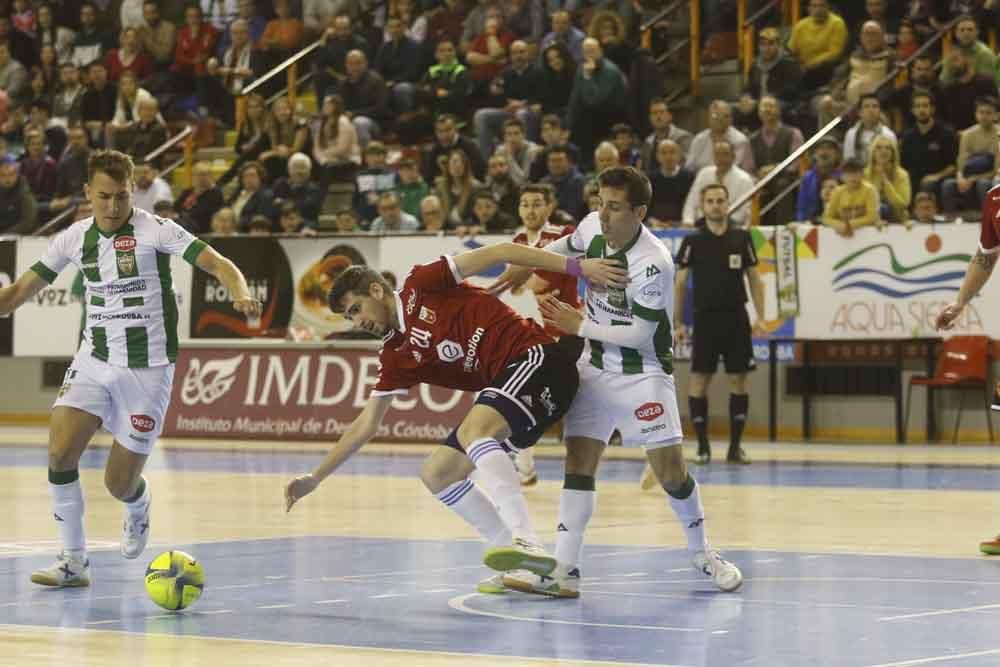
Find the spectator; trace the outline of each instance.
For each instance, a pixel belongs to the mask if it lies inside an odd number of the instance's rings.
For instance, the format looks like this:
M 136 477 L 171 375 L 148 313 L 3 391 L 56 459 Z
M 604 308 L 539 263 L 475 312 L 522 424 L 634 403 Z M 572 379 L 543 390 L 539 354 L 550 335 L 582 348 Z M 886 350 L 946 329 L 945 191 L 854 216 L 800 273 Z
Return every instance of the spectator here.
M 732 126 L 732 109 L 726 101 L 716 100 L 709 105 L 708 128 L 698 133 L 691 141 L 686 160 L 686 167 L 695 174 L 701 169 L 714 163 L 716 141 L 725 140 L 732 146 L 735 153 L 735 163 L 741 165 L 749 165 L 750 148 L 748 138 L 741 132 Z M 739 196 L 730 188 L 730 201 L 735 201 Z M 700 200 L 700 192 L 695 195 L 696 200 Z
M 443 114 L 435 119 L 434 130 L 435 138 L 430 150 L 424 156 L 423 173 L 425 180 L 429 183 L 433 183 L 437 177 L 446 171 L 447 156 L 454 148 L 459 148 L 467 155 L 472 167 L 473 178 L 481 178 L 485 172 L 486 164 L 475 142 L 470 139 L 459 134 L 457 128 L 457 121 L 455 117 L 449 114 Z
M 392 95 L 392 109 L 397 114 L 411 112 L 415 107 L 416 84 L 420 75 L 421 54 L 419 44 L 406 35 L 404 25 L 400 17 L 388 17 L 386 24 L 386 39 L 379 48 L 373 64 L 374 70 L 383 78 Z
M 869 21 L 876 23 L 879 25 L 885 37 L 886 44 L 891 48 L 895 49 L 899 28 L 899 23 L 895 16 L 890 16 L 887 10 L 887 0 L 866 0 L 865 5 L 866 15 L 854 25 Z
M 420 224 L 416 217 L 402 211 L 400 198 L 397 193 L 390 191 L 380 194 L 378 201 L 378 216 L 372 222 L 370 232 L 375 233 L 411 232 L 420 230 Z
M 433 114 L 437 117 L 446 113 L 458 117 L 464 116 L 470 94 L 470 84 L 466 68 L 457 60 L 454 44 L 446 39 L 437 44 L 435 51 L 436 64 L 431 66 L 424 75 L 419 88 L 430 101 L 429 105 Z
M 158 2 L 148 1 L 143 3 L 144 25 L 139 28 L 139 40 L 144 51 L 149 54 L 156 69 L 161 72 L 167 70 L 172 63 L 175 52 L 177 36 L 177 28 L 174 23 L 161 18 Z
M 658 153 L 660 143 L 666 139 L 670 139 L 680 148 L 682 163 L 684 155 L 689 149 L 692 139 L 691 133 L 673 124 L 673 118 L 666 100 L 657 96 L 649 101 L 649 118 L 653 131 L 644 141 L 640 149 L 640 168 L 649 173 L 655 173 L 657 165 L 654 160 Z
M 476 37 L 484 31 L 486 22 L 489 15 L 489 10 L 497 7 L 497 0 L 475 0 L 475 4 L 468 13 L 463 23 L 463 28 L 459 44 L 459 47 L 464 55 L 468 50 L 469 46 Z
M 979 29 L 974 17 L 966 15 L 958 19 L 954 29 L 954 41 L 952 47 L 953 51 L 960 51 L 967 56 L 967 63 L 976 74 L 993 78 L 996 73 L 996 56 L 988 45 L 979 40 Z M 961 69 L 955 69 L 956 62 L 946 57 L 941 73 L 941 82 L 946 85 L 950 84 L 960 78 Z
M 615 144 L 609 141 L 602 141 L 594 150 L 594 159 L 593 157 L 594 170 L 593 174 L 587 174 L 595 178 L 603 171 L 620 165 L 620 156 Z
M 368 52 L 368 44 L 361 36 L 353 31 L 350 17 L 342 14 L 337 16 L 333 21 L 332 26 L 323 33 L 322 40 L 323 44 L 318 48 L 314 66 L 314 82 L 317 99 L 323 99 L 329 94 L 337 93 L 341 84 L 346 78 L 346 60 L 348 53 L 355 51 Z
M 68 131 L 68 143 L 56 164 L 56 184 L 53 198 L 45 205 L 40 206 L 39 214 L 45 219 L 83 201 L 83 187 L 87 180 L 87 168 L 90 152 L 87 134 L 83 127 L 77 124 L 70 127 Z
M 221 189 L 216 185 L 212 172 L 210 163 L 206 161 L 200 161 L 194 164 L 192 174 L 192 186 L 182 192 L 175 202 L 175 206 L 179 214 L 178 223 L 193 233 L 199 234 L 211 231 L 215 234 L 213 219 L 214 213 L 224 206 L 224 198 Z
M 714 145 L 714 165 L 704 167 L 697 173 L 684 205 L 682 220 L 685 225 L 693 225 L 704 216 L 701 206 L 701 193 L 706 186 L 713 184 L 722 184 L 728 189 L 730 202 L 734 203 L 753 190 L 754 180 L 748 173 L 735 164 L 735 152 L 731 143 L 721 138 Z M 746 226 L 749 222 L 750 206 L 748 201 L 728 215 L 735 225 Z
M 545 25 L 545 14 L 542 0 L 510 0 L 503 4 L 505 24 L 517 38 L 537 47 L 541 40 Z
M 246 233 L 250 236 L 271 236 L 273 232 L 274 226 L 272 220 L 268 217 L 261 214 L 257 214 L 252 217 L 246 227 Z
M 280 205 L 279 209 L 278 228 L 280 233 L 292 235 L 309 236 L 316 236 L 315 228 L 307 225 L 295 201 L 287 200 Z
M 977 99 L 975 112 L 977 124 L 964 130 L 960 134 L 958 156 L 956 164 L 957 172 L 954 178 L 946 178 L 942 186 L 942 209 L 947 214 L 953 214 L 962 208 L 979 210 L 987 191 L 991 188 L 994 174 L 1000 164 L 995 119 L 997 101 L 993 96 Z
M 79 67 L 84 68 L 102 59 L 105 53 L 111 47 L 111 41 L 104 31 L 97 25 L 97 11 L 95 6 L 89 2 L 81 3 L 79 17 L 80 25 L 74 39 L 71 61 Z
M 9 98 L 12 111 L 30 102 L 31 89 L 27 71 L 23 64 L 12 58 L 10 44 L 6 42 L 0 42 L 0 89 L 5 90 Z
M 860 36 L 860 46 L 851 55 L 849 59 L 837 68 L 831 87 L 831 93 L 820 98 L 818 103 L 819 113 L 819 126 L 823 127 L 846 107 L 860 101 L 865 96 L 875 94 L 880 83 L 891 76 L 895 68 L 895 54 L 886 47 L 882 29 L 876 22 L 870 21 L 864 24 Z
M 495 154 L 503 157 L 507 164 L 510 177 L 517 186 L 524 186 L 528 181 L 533 163 L 541 151 L 541 147 L 525 138 L 525 124 L 519 119 L 513 118 L 507 120 L 503 126 L 503 144 L 497 149 Z
M 584 61 L 577 73 L 567 112 L 567 124 L 584 160 L 590 160 L 594 146 L 599 142 L 606 129 L 625 118 L 625 103 L 627 98 L 624 75 L 612 62 L 604 57 L 599 43 L 594 38 L 586 38 L 583 45 Z
M 405 158 L 399 162 L 398 173 L 398 182 L 397 191 L 400 195 L 402 210 L 416 217 L 420 217 L 420 203 L 429 193 L 429 187 L 421 176 L 416 162 L 409 158 Z
M 41 76 L 45 98 L 50 101 L 56 90 L 60 76 L 56 53 L 54 48 L 49 45 L 41 47 L 39 55 L 39 64 L 32 68 L 32 72 L 37 72 Z
M 173 202 L 168 200 L 162 200 L 154 203 L 153 210 L 154 215 L 158 217 L 165 218 L 177 222 L 179 218 L 179 216 Z
M 216 56 L 221 57 L 229 49 L 232 43 L 232 27 L 236 20 L 245 21 L 248 28 L 250 44 L 257 44 L 263 36 L 268 22 L 266 18 L 258 13 L 255 4 L 255 0 L 238 0 L 237 9 L 237 17 L 229 23 L 227 29 L 221 29 L 221 34 L 216 47 Z
M 134 180 L 133 201 L 134 206 L 148 212 L 152 212 L 156 202 L 164 200 L 174 200 L 170 185 L 158 175 L 152 164 L 141 159 L 135 162 L 134 169 Z
M 363 228 L 378 216 L 377 210 L 379 199 L 382 193 L 395 190 L 398 185 L 397 174 L 387 167 L 387 148 L 380 142 L 372 142 L 363 150 L 363 167 L 358 173 L 355 183 L 354 206 L 361 219 Z
M 237 18 L 238 12 L 238 0 L 200 0 L 199 4 L 205 17 L 206 23 L 212 25 L 217 31 L 221 31 L 235 19 Z
M 549 148 L 546 158 L 547 174 L 541 181 L 552 185 L 555 191 L 559 209 L 563 210 L 574 219 L 581 219 L 586 212 L 583 197 L 583 189 L 586 179 L 572 161 L 569 150 L 564 146 L 554 146 Z
M 425 231 L 433 231 L 438 232 L 444 230 L 446 221 L 444 207 L 440 198 L 434 194 L 430 194 L 420 201 L 420 219 Z
M 82 117 L 82 100 L 86 89 L 80 82 L 80 71 L 72 62 L 65 62 L 60 67 L 60 86 L 52 102 L 53 119 L 60 124 L 67 126 L 71 123 L 79 122 Z
M 138 80 L 133 72 L 127 70 L 119 81 L 114 114 L 108 126 L 109 130 L 128 127 L 139 119 L 139 105 L 141 100 L 151 100 L 155 102 L 155 98 L 146 90 L 139 87 Z
M 293 16 L 290 0 L 275 0 L 273 4 L 276 17 L 267 23 L 263 34 L 255 45 L 262 55 L 261 68 L 263 72 L 268 71 L 292 55 L 304 46 L 304 23 L 298 18 Z
M 976 123 L 976 102 L 983 97 L 996 97 L 998 93 L 997 85 L 992 76 L 978 74 L 965 52 L 960 49 L 955 49 L 946 57 L 955 80 L 943 87 L 943 97 L 944 103 L 941 109 L 943 119 L 956 130 L 969 127 Z
M 919 192 L 914 196 L 913 213 L 913 222 L 924 224 L 934 224 L 938 222 L 937 217 L 937 206 L 935 196 L 928 192 Z
M 347 14 L 350 9 L 350 0 L 302 0 L 301 4 L 303 21 L 306 35 L 308 39 L 318 39 L 326 28 L 336 17 Z
M 153 71 L 152 60 L 142 51 L 138 31 L 134 28 L 128 28 L 121 31 L 120 36 L 120 47 L 107 52 L 104 59 L 108 72 L 109 79 L 117 82 L 125 71 L 132 72 L 138 80 L 143 80 L 149 77 Z
M 481 234 L 493 234 L 508 233 L 517 228 L 517 223 L 514 218 L 500 209 L 490 190 L 481 190 L 474 193 L 471 214 L 464 224 L 457 227 L 456 231 L 459 237 L 474 236 Z
M 20 63 L 27 69 L 37 63 L 38 50 L 32 39 L 12 26 L 10 17 L 5 13 L 0 13 L 0 42 L 5 42 L 9 44 L 11 57 Z
M 246 96 L 246 117 L 237 134 L 236 141 L 234 148 L 237 158 L 230 167 L 219 179 L 220 184 L 226 184 L 237 174 L 244 164 L 257 160 L 262 153 L 270 147 L 270 137 L 269 130 L 273 121 L 268 111 L 263 97 L 257 93 L 252 93 Z
M 895 44 L 896 58 L 898 62 L 904 62 L 910 59 L 915 53 L 920 46 L 914 25 L 905 19 L 899 26 L 897 39 Z
M 91 137 L 91 144 L 102 144 L 104 140 L 104 125 L 113 119 L 117 103 L 117 90 L 115 85 L 108 81 L 106 67 L 102 62 L 98 61 L 91 64 L 89 68 L 89 84 L 81 99 L 81 118 Z
M 220 236 L 234 236 L 238 234 L 238 228 L 236 215 L 232 208 L 226 207 L 216 210 L 211 219 L 210 230 L 213 235 Z
M 618 152 L 620 165 L 637 167 L 639 162 L 639 150 L 636 144 L 636 135 L 631 126 L 626 123 L 619 123 L 611 128 L 611 140 Z
M 844 183 L 833 190 L 830 200 L 823 213 L 823 224 L 830 227 L 843 237 L 851 237 L 856 229 L 873 225 L 880 228 L 883 224 L 878 216 L 879 202 L 877 189 L 863 179 L 863 166 L 856 158 L 846 159 L 842 169 Z
M 500 210 L 512 217 L 516 216 L 521 184 L 517 183 L 512 177 L 509 160 L 503 155 L 498 152 L 491 157 L 488 164 L 488 174 L 486 182 L 486 188 L 491 194 L 497 203 Z
M 556 115 L 561 118 L 565 117 L 568 107 L 576 75 L 576 63 L 572 58 L 564 45 L 557 43 L 549 46 L 542 53 L 542 82 L 538 97 L 537 113 L 544 115 Z
M 350 114 L 362 149 L 374 138 L 378 137 L 391 118 L 391 110 L 389 104 L 389 92 L 383 79 L 378 73 L 369 69 L 367 57 L 359 49 L 348 53 L 346 59 L 346 69 L 347 75 L 340 88 L 346 111 Z
M 250 38 L 249 25 L 244 19 L 236 19 L 230 27 L 231 43 L 223 55 L 221 62 L 215 58 L 210 58 L 206 64 L 206 76 L 197 78 L 197 91 L 199 111 L 205 117 L 216 113 L 226 125 L 235 125 L 235 99 L 254 75 L 255 67 L 258 67 Z
M 844 20 L 835 13 L 830 12 L 828 0 L 809 0 L 808 7 L 809 16 L 803 18 L 794 25 L 789 42 L 789 50 L 798 62 L 802 72 L 801 86 L 804 93 L 810 93 L 830 83 L 833 77 L 835 67 L 839 61 L 847 43 L 848 33 Z
M 289 158 L 294 154 L 302 152 L 305 148 L 309 137 L 309 127 L 305 120 L 294 115 L 290 100 L 283 96 L 274 102 L 272 109 L 272 121 L 268 129 L 269 141 L 269 148 L 261 153 L 258 159 L 263 162 L 270 178 L 275 181 L 288 175 L 287 167 Z M 308 221 L 310 216 L 303 213 Z
M 17 163 L 9 159 L 0 162 L 0 234 L 29 234 L 34 231 L 37 226 L 37 203 L 26 181 L 19 176 Z
M 253 160 L 243 165 L 239 173 L 240 188 L 226 204 L 232 208 L 238 219 L 240 228 L 246 230 L 252 218 L 256 215 L 262 215 L 270 219 L 273 215 L 273 192 L 264 185 L 265 172 L 262 164 Z
M 894 132 L 882 122 L 881 106 L 878 97 L 873 92 L 863 96 L 860 103 L 859 121 L 847 131 L 844 140 L 844 160 L 854 158 L 863 163 L 867 163 L 869 147 L 876 137 L 884 136 L 895 141 L 896 137 Z
M 752 174 L 758 179 L 763 179 L 803 144 L 802 133 L 798 128 L 781 123 L 781 104 L 775 96 L 765 95 L 758 104 L 758 112 L 762 127 L 750 136 Z M 797 164 L 793 163 L 767 183 L 764 189 L 762 205 L 766 205 L 776 198 L 798 179 L 798 171 Z M 787 196 L 777 202 L 758 224 L 776 225 L 785 223 L 793 218 L 795 204 L 791 198 Z
M 322 190 L 326 192 L 332 182 L 348 183 L 353 181 L 357 168 L 361 161 L 361 149 L 355 128 L 345 113 L 343 99 L 338 95 L 328 95 L 323 101 L 321 117 L 313 121 L 310 129 L 312 141 L 312 156 Z
M 462 148 L 456 148 L 448 153 L 446 168 L 442 175 L 435 180 L 435 190 L 442 202 L 447 213 L 447 224 L 450 229 L 461 225 L 471 212 L 472 194 L 483 187 L 483 183 L 474 178 L 469 157 Z
M 212 57 L 218 37 L 218 32 L 212 24 L 203 20 L 202 10 L 197 6 L 190 6 L 185 9 L 185 25 L 180 29 L 176 43 L 174 59 L 170 69 L 174 76 L 174 85 L 183 94 L 195 93 L 197 78 L 207 75 L 207 62 Z
M 437 44 L 445 40 L 450 41 L 453 45 L 458 44 L 461 38 L 468 12 L 464 0 L 445 0 L 443 5 L 433 10 L 429 15 L 427 29 L 427 41 L 432 44 Z
M 580 164 L 580 152 L 576 145 L 569 142 L 569 132 L 565 128 L 559 116 L 551 113 L 543 117 L 541 134 L 544 146 L 532 164 L 529 182 L 538 182 L 548 174 L 548 152 L 555 147 L 565 148 L 573 165 Z
M 944 180 L 953 176 L 956 172 L 956 163 L 958 151 L 958 142 L 956 132 L 949 127 L 937 122 L 935 115 L 935 99 L 930 93 L 918 91 L 912 95 L 912 112 L 916 121 L 915 126 L 908 130 L 902 135 L 901 146 L 901 165 L 910 174 L 911 192 L 929 192 L 939 198 Z
M 820 222 L 823 210 L 821 195 L 822 185 L 825 180 L 839 178 L 840 146 L 832 136 L 825 136 L 818 141 L 813 150 L 812 166 L 805 174 L 800 184 L 797 201 L 795 219 L 803 222 L 809 221 Z
M 28 185 L 36 201 L 47 202 L 52 199 L 55 193 L 57 176 L 57 164 L 46 152 L 44 135 L 42 131 L 33 128 L 25 132 L 24 138 L 26 153 L 21 157 L 19 170 L 20 176 Z
M 905 127 L 912 128 L 915 122 L 912 111 L 913 103 L 913 97 L 919 93 L 925 93 L 931 95 L 933 100 L 933 106 L 937 109 L 942 109 L 943 91 L 941 86 L 937 79 L 934 64 L 934 58 L 927 54 L 923 54 L 913 59 L 906 85 L 894 89 L 890 96 L 890 106 L 902 113 Z
M 477 98 L 485 98 L 488 94 L 489 83 L 499 75 L 508 61 L 508 50 L 516 37 L 503 26 L 503 15 L 499 6 L 494 5 L 487 8 L 487 17 L 482 31 L 471 42 L 465 52 L 465 57 L 469 67 L 469 77 L 473 90 L 473 96 Z
M 36 41 L 37 47 L 51 46 L 56 50 L 58 64 L 63 64 L 70 61 L 73 53 L 73 47 L 75 39 L 75 32 L 64 26 L 56 24 L 53 19 L 52 9 L 47 3 L 39 6 L 37 11 L 38 27 Z
M 613 11 L 605 9 L 594 12 L 590 21 L 587 33 L 589 37 L 596 39 L 600 43 L 604 56 L 614 63 L 623 72 L 630 71 L 633 58 L 634 47 L 627 43 L 627 32 L 625 24 L 620 15 Z
M 537 137 L 540 118 L 540 94 L 543 89 L 543 75 L 541 69 L 531 61 L 528 44 L 519 40 L 510 45 L 511 64 L 498 75 L 491 85 L 491 93 L 504 101 L 504 106 L 478 109 L 474 115 L 474 124 L 481 154 L 486 158 L 491 155 L 499 135 L 506 132 L 506 121 L 513 119 L 520 121 L 522 134 Z
M 125 132 L 118 131 L 115 135 L 116 144 L 125 152 L 143 158 L 162 145 L 168 140 L 168 130 L 158 113 L 158 103 L 155 98 L 140 98 L 138 105 L 138 119 L 130 124 Z
M 11 21 L 15 29 L 16 29 L 32 38 L 36 37 L 37 24 L 35 11 L 33 7 L 29 4 L 28 0 L 13 0 L 13 6 L 11 12 Z
M 51 119 L 49 104 L 42 100 L 36 100 L 30 104 L 30 116 L 24 127 L 23 133 L 32 128 L 42 131 L 49 156 L 56 160 L 61 156 L 67 142 L 67 133 L 65 127 L 59 123 L 55 122 Z
M 655 166 L 648 172 L 652 188 L 652 197 L 647 222 L 651 228 L 656 229 L 675 227 L 681 224 L 684 205 L 693 184 L 695 176 L 683 166 L 683 154 L 680 145 L 672 139 L 662 139 L 657 146 Z
M 586 36 L 582 31 L 572 25 L 570 12 L 564 9 L 559 9 L 551 14 L 551 23 L 552 31 L 543 37 L 540 48 L 543 53 L 553 44 L 561 44 L 571 56 L 577 65 L 581 65 L 584 59 L 583 52 L 583 42 Z
M 790 55 L 784 52 L 781 46 L 779 29 L 769 27 L 760 31 L 758 38 L 758 57 L 751 65 L 748 75 L 743 99 L 740 106 L 740 112 L 748 115 L 764 95 L 771 95 L 778 99 L 785 110 L 792 110 L 800 98 L 800 83 L 802 72 L 798 62 Z
M 361 231 L 358 225 L 358 220 L 356 212 L 351 209 L 344 209 L 337 212 L 335 216 L 335 230 L 339 233 L 355 233 Z
M 324 194 L 320 186 L 311 179 L 312 171 L 312 163 L 309 157 L 303 153 L 297 152 L 288 157 L 287 168 L 288 177 L 283 177 L 276 181 L 273 190 L 274 196 L 294 203 L 304 225 L 310 228 L 316 228 L 324 198 Z
M 912 195 L 909 174 L 900 166 L 897 146 L 895 141 L 886 137 L 877 137 L 872 144 L 864 176 L 867 181 L 875 187 L 880 199 L 880 217 L 885 221 L 902 223 L 908 220 Z

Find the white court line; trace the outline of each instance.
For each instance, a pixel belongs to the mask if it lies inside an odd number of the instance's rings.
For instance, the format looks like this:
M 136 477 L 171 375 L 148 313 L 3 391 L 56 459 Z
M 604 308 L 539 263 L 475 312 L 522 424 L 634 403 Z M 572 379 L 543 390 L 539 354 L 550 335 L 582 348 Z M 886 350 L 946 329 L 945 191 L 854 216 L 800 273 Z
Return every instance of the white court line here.
M 754 563 L 761 564 L 765 564 L 781 562 L 783 560 L 775 557 L 770 559 L 760 559 L 754 560 Z
M 978 611 L 992 609 L 1000 609 L 1000 604 L 985 605 L 962 608 L 940 610 L 910 614 L 884 617 L 877 619 L 880 621 L 892 621 L 926 617 L 946 615 Z
M 942 662 L 1000 654 L 1000 649 L 993 649 L 983 651 L 930 657 L 890 663 L 883 663 L 876 665 L 871 665 L 868 667 L 907 667 Z
M 215 615 L 222 614 L 233 613 L 233 610 L 227 609 L 223 609 L 219 610 L 215 610 L 199 611 L 190 612 L 191 615 Z
M 318 604 L 323 605 L 327 604 L 344 603 L 349 601 L 346 599 L 330 599 L 324 600 L 314 601 L 314 604 Z
M 408 594 L 402 593 L 397 593 L 393 594 L 383 594 L 372 596 L 370 596 L 370 599 L 378 599 L 393 598 L 404 597 Z
M 864 605 L 844 603 L 833 603 L 774 600 L 775 599 L 756 599 L 739 596 L 721 596 L 717 598 L 693 598 L 687 593 L 643 593 L 597 590 L 588 587 L 581 590 L 589 595 L 596 594 L 613 596 L 697 600 L 713 603 L 717 600 L 726 600 L 741 604 L 753 604 L 815 608 L 838 608 L 882 610 L 886 609 L 898 611 L 916 609 L 911 607 L 897 607 L 877 605 Z
M 644 572 L 632 572 L 634 573 L 630 573 L 619 575 L 619 576 L 628 578 L 633 577 L 647 576 L 648 573 Z
M 704 632 L 704 628 L 688 628 L 669 626 L 661 626 L 605 623 L 564 620 L 532 617 L 523 617 L 474 609 L 464 604 L 469 598 L 481 596 L 477 593 L 471 593 L 453 598 L 448 603 L 451 608 L 464 613 L 491 617 L 506 620 L 536 623 L 547 623 L 564 625 L 625 629 L 650 630 L 689 633 L 699 633 Z
M 87 622 L 86 625 L 98 625 L 109 624 L 120 623 L 122 619 L 110 619 L 107 620 Z
M 434 593 L 454 592 L 458 589 L 450 588 L 442 588 L 440 589 L 429 589 L 421 592 L 429 594 Z
M 286 575 L 268 575 L 264 577 L 264 578 L 268 580 L 283 580 L 288 578 L 288 576 Z
M 177 617 L 177 614 L 159 614 L 157 615 L 153 615 L 144 617 L 144 620 L 156 620 L 160 619 L 173 618 Z
M 255 608 L 259 609 L 277 609 L 293 607 L 293 604 L 276 604 L 274 605 L 260 605 Z

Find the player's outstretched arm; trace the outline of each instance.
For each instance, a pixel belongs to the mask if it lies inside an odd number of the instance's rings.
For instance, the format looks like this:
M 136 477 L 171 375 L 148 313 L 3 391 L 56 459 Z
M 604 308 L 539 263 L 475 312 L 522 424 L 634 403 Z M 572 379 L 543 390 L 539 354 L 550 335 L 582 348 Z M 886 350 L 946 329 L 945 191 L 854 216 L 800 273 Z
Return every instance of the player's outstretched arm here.
M 28 270 L 24 273 L 10 286 L 0 289 L 0 316 L 5 316 L 11 313 L 35 295 L 49 284 L 48 282 L 32 270 Z
M 393 400 L 393 395 L 371 395 L 364 409 L 355 419 L 321 463 L 312 473 L 295 478 L 285 487 L 286 513 L 300 499 L 314 490 L 323 480 L 337 469 L 376 434 L 377 430 Z
M 242 273 L 234 263 L 210 247 L 205 247 L 198 256 L 195 263 L 197 267 L 218 279 L 227 289 L 232 298 L 234 309 L 250 317 L 259 317 L 262 311 L 262 304 L 259 300 L 252 298 L 247 282 Z
M 530 268 L 562 273 L 583 277 L 590 282 L 606 286 L 624 288 L 628 282 L 627 270 L 617 260 L 591 259 L 580 260 L 544 250 L 510 242 L 503 242 L 459 254 L 453 257 L 457 269 L 464 278 L 478 274 L 496 264 L 507 263 Z
M 988 281 L 1000 256 L 1000 252 L 984 252 L 982 248 L 978 248 L 976 253 L 970 262 L 956 301 L 945 308 L 938 316 L 935 322 L 936 329 L 941 330 L 951 329 L 964 308 Z

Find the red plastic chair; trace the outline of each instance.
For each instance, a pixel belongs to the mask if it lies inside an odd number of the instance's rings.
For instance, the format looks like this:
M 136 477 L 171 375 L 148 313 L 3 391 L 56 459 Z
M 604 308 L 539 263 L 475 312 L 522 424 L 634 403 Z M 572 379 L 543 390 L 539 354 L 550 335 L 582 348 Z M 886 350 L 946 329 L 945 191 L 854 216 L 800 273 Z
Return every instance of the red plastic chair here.
M 989 380 L 991 357 L 991 339 L 985 336 L 955 336 L 944 341 L 937 363 L 934 376 L 911 376 L 907 393 L 904 425 L 904 429 L 908 430 L 911 392 L 914 386 L 922 386 L 927 388 L 929 392 L 940 389 L 953 389 L 960 390 L 960 400 L 954 428 L 953 443 L 956 443 L 964 404 L 965 389 L 973 388 L 982 389 L 984 397 L 984 403 L 991 444 L 994 439 L 991 418 L 991 410 L 992 386 Z

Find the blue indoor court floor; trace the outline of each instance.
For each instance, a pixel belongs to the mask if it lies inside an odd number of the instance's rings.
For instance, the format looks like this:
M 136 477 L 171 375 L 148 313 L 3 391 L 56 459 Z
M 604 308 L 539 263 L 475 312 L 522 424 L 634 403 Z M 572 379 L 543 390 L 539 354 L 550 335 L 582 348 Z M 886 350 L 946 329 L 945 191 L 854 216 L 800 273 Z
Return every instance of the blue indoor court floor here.
M 89 589 L 46 590 L 27 581 L 31 570 L 50 561 L 57 532 L 49 519 L 43 447 L 0 447 L 0 500 L 8 510 L 0 518 L 0 665 L 78 664 L 535 665 L 833 666 L 1000 665 L 1000 561 L 977 555 L 977 541 L 1000 531 L 1000 476 L 990 449 L 980 465 L 906 464 L 873 465 L 846 461 L 765 461 L 745 468 L 720 464 L 691 470 L 701 482 L 712 541 L 743 569 L 745 584 L 737 594 L 722 593 L 690 566 L 681 533 L 661 491 L 639 492 L 640 460 L 608 460 L 602 468 L 598 504 L 585 554 L 581 599 L 559 600 L 517 594 L 490 596 L 475 593 L 475 583 L 490 572 L 480 565 L 483 545 L 423 489 L 416 477 L 420 456 L 390 454 L 359 455 L 286 516 L 280 501 L 283 482 L 315 465 L 319 453 L 163 450 L 154 454 L 147 469 L 154 496 L 151 546 L 137 562 L 121 559 L 117 547 L 121 508 L 100 486 L 106 449 L 94 448 L 86 455 L 81 474 L 87 495 L 93 583 Z M 172 547 L 198 556 L 208 573 L 204 596 L 192 609 L 175 615 L 156 608 L 146 597 L 141 582 L 147 560 Z M 559 495 L 561 460 L 539 459 L 543 482 L 525 492 L 542 536 L 551 537 Z

